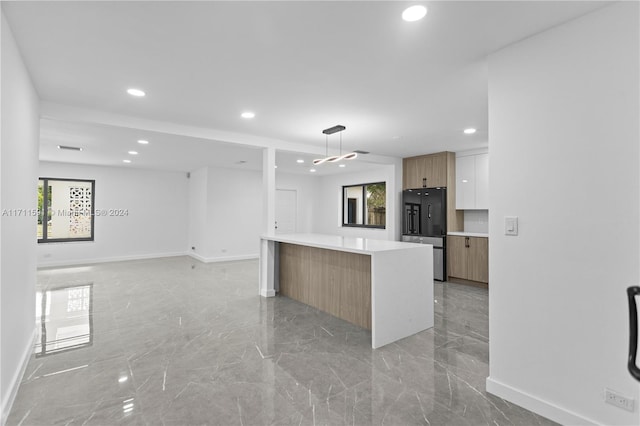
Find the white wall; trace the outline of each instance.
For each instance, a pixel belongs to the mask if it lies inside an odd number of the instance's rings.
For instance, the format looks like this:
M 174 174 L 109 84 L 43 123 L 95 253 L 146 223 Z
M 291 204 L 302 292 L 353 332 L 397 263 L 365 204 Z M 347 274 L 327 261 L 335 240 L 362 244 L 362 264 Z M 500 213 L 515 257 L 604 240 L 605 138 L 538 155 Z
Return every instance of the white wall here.
M 326 176 L 320 177 L 317 196 L 322 202 L 317 205 L 317 212 L 313 232 L 319 233 L 389 240 L 398 240 L 400 235 L 399 210 L 399 204 L 401 189 L 401 181 L 398 177 L 397 171 L 400 165 L 381 165 L 375 170 Z M 342 186 L 380 182 L 386 182 L 387 195 L 386 199 L 387 203 L 386 209 L 387 221 L 386 229 L 370 229 L 358 227 L 342 227 Z
M 597 423 L 611 425 L 639 424 L 640 387 L 626 371 L 628 323 L 625 287 L 640 284 L 639 137 L 639 12 L 637 3 L 617 3 L 511 46 L 489 57 L 489 146 L 491 153 L 490 184 L 490 374 L 486 389 L 564 424 Z M 636 409 L 631 413 L 604 403 L 602 394 L 606 386 L 636 399 Z M 503 235 L 505 215 L 519 216 L 519 237 Z
M 196 257 L 204 259 L 205 253 L 205 230 L 207 226 L 207 183 L 208 169 L 204 167 L 190 172 L 189 184 L 189 212 L 188 235 L 188 243 L 189 253 Z
M 262 229 L 262 172 L 256 171 L 221 168 L 208 168 L 208 215 L 209 227 L 206 244 L 207 248 L 206 258 L 229 258 L 258 257 L 259 249 L 259 239 Z
M 489 214 L 488 210 L 464 210 L 464 226 L 463 228 L 465 232 L 484 233 L 488 233 L 488 218 Z
M 254 258 L 258 257 L 262 220 L 262 173 L 257 171 L 212 167 L 192 171 L 189 187 L 190 205 L 189 247 L 196 246 L 190 253 L 197 259 L 208 262 Z
M 257 171 L 212 167 L 192 171 L 189 185 L 189 216 L 190 220 L 189 231 L 189 247 L 197 247 L 189 252 L 200 261 L 210 262 L 254 258 L 258 257 L 259 249 L 259 238 L 262 232 L 263 207 L 262 200 L 262 173 Z M 296 232 L 303 233 L 314 232 L 315 208 L 318 183 L 318 178 L 277 172 L 276 177 L 276 188 L 281 189 L 295 190 L 297 194 Z
M 327 177 L 308 176 L 276 172 L 276 189 L 297 190 L 297 220 L 296 227 L 298 233 L 326 233 L 384 239 L 396 239 L 395 233 L 399 231 L 397 208 L 399 189 L 395 171 L 392 166 L 382 166 L 377 170 L 364 173 L 346 174 Z M 256 171 L 212 167 L 192 171 L 189 181 L 189 247 L 197 247 L 189 252 L 197 259 L 207 262 L 252 258 L 258 257 L 259 237 L 262 232 L 262 172 Z M 386 230 L 372 230 L 360 228 L 344 228 L 340 227 L 342 186 L 357 183 L 367 183 L 387 180 L 387 202 L 388 226 Z
M 128 213 L 124 216 L 96 215 L 94 226 L 94 242 L 47 243 L 38 245 L 38 266 L 62 265 L 178 255 L 187 253 L 188 213 L 188 180 L 185 173 L 153 171 L 121 167 L 112 167 L 77 165 L 64 163 L 40 162 L 39 176 L 54 178 L 71 178 L 95 180 L 95 210 L 127 209 Z
M 319 203 L 316 197 L 319 184 L 319 177 L 285 173 L 276 171 L 276 189 L 295 190 L 297 195 L 296 230 L 297 233 L 312 233 L 314 229 L 314 225 L 317 218 L 316 211 L 316 207 Z
M 2 416 L 0 423 L 4 424 L 32 349 L 35 324 L 36 242 L 35 233 L 36 215 L 2 216 L 0 222 L 1 241 L 0 251 L 0 396 L 2 407 Z M 37 179 L 39 136 L 39 100 L 3 14 L 1 20 L 1 88 L 0 185 L 0 210 L 23 209 L 37 209 Z

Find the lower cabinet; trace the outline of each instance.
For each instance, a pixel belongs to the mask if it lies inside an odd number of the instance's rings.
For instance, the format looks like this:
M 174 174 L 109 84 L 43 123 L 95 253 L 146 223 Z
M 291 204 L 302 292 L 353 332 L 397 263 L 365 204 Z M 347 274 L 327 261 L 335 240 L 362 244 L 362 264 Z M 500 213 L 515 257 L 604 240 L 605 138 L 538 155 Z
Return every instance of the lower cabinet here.
M 279 243 L 279 287 L 280 294 L 304 303 L 368 330 L 372 330 L 371 289 L 371 256 L 362 254 L 345 252 L 293 244 Z
M 448 273 L 449 277 L 484 283 L 488 283 L 488 238 L 481 237 L 447 236 L 447 253 Z

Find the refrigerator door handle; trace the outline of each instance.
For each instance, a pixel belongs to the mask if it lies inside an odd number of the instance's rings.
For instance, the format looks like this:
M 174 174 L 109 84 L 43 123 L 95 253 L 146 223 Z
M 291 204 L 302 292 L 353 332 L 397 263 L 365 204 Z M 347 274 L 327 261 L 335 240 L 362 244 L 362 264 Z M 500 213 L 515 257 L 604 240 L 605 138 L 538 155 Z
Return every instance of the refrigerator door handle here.
M 431 204 L 428 204 L 428 209 L 427 216 L 430 220 L 431 216 Z
M 410 215 L 410 232 L 411 234 L 415 234 L 416 232 L 416 228 L 415 223 L 416 215 L 414 210 L 411 210 Z
M 629 342 L 628 369 L 630 373 L 636 380 L 640 381 L 640 368 L 637 367 L 636 361 L 638 341 L 638 323 L 637 308 L 635 296 L 640 295 L 640 287 L 637 286 L 633 287 L 629 287 L 627 291 L 629 307 L 629 318 L 630 322 L 629 333 L 630 331 Z

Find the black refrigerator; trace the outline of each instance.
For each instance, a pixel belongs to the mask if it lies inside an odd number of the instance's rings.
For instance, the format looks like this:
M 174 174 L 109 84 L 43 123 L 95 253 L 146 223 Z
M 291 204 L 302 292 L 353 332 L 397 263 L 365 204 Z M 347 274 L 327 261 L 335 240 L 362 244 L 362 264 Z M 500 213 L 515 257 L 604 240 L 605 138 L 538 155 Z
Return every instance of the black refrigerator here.
M 433 244 L 434 260 L 434 279 L 441 281 L 446 280 L 446 238 L 447 228 L 446 221 L 447 217 L 446 188 L 418 188 L 403 191 L 403 241 L 427 244 Z

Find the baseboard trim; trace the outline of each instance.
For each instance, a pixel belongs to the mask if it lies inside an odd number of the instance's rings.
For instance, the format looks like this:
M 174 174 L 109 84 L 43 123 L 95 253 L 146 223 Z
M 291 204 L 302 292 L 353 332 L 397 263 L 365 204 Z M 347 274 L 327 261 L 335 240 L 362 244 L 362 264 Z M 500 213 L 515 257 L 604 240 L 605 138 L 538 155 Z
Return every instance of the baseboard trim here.
M 460 278 L 454 277 L 449 276 L 445 281 L 460 284 L 468 285 L 481 288 L 488 289 L 488 283 L 481 282 L 477 281 L 468 280 Z
M 206 258 L 194 253 L 188 253 L 189 256 L 204 263 L 212 263 L 233 261 L 258 259 L 260 255 L 256 254 L 245 255 L 231 256 L 220 257 Z
M 13 376 L 9 387 L 9 391 L 7 395 L 3 395 L 1 410 L 1 415 L 0 424 L 5 425 L 18 392 L 19 387 L 25 372 L 34 347 L 36 336 L 36 329 L 34 326 L 31 337 L 27 346 L 24 350 L 21 359 L 21 363 L 20 367 Z
M 260 291 L 260 295 L 263 297 L 275 297 L 276 293 L 276 291 L 272 289 L 269 289 L 265 291 Z
M 53 262 L 43 262 L 38 264 L 38 269 L 51 267 L 72 266 L 92 264 L 105 263 L 123 261 L 138 260 L 153 259 L 167 257 L 187 256 L 190 253 L 184 252 L 171 252 L 169 253 L 159 253 L 139 255 L 121 256 L 102 258 L 63 261 Z
M 532 395 L 526 392 L 517 389 L 489 377 L 486 380 L 486 391 L 494 395 L 514 403 L 522 407 L 563 425 L 596 425 L 599 423 L 545 400 Z

